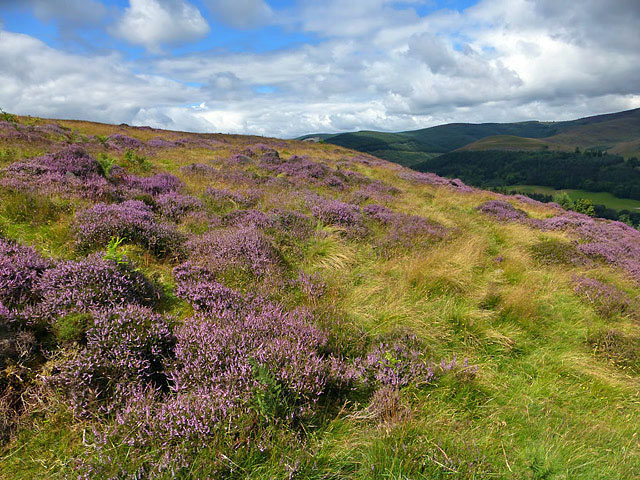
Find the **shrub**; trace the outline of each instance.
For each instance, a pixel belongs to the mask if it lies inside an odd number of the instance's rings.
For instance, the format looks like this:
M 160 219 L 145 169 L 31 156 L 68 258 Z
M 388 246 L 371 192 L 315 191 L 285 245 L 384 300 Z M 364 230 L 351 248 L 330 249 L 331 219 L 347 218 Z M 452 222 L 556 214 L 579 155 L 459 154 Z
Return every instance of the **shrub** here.
M 28 305 L 33 305 L 39 301 L 40 297 L 36 286 L 45 272 L 52 267 L 52 262 L 41 257 L 34 249 L 18 245 L 13 242 L 0 238 L 0 304 L 6 309 L 18 309 Z
M 278 229 L 284 234 L 300 240 L 308 238 L 313 233 L 313 222 L 308 216 L 300 212 L 287 210 L 276 209 L 270 212 L 272 216 L 274 227 Z
M 110 197 L 114 192 L 113 188 L 104 177 L 101 165 L 80 147 L 74 146 L 58 152 L 21 162 L 14 163 L 2 170 L 3 177 L 0 181 L 1 185 L 9 189 L 44 194 L 80 195 L 97 199 Z
M 334 225 L 348 228 L 356 230 L 364 230 L 363 218 L 358 206 L 342 202 L 337 200 L 327 199 L 320 197 L 313 197 L 310 201 L 312 213 L 318 219 L 329 225 Z
M 97 254 L 80 261 L 70 261 L 62 262 L 44 273 L 38 283 L 38 293 L 42 300 L 38 308 L 42 315 L 48 318 L 63 316 L 69 313 L 85 313 L 127 304 L 152 305 L 158 298 L 158 293 L 151 283 L 140 273 L 134 270 L 128 265 L 119 264 L 113 261 L 104 259 Z
M 144 145 L 141 141 L 135 138 L 120 134 L 111 134 L 106 140 L 111 147 L 118 149 L 125 149 L 130 151 L 139 149 Z
M 634 311 L 636 306 L 632 300 L 626 293 L 619 290 L 613 286 L 588 277 L 574 276 L 573 277 L 574 291 L 581 297 L 594 306 L 600 315 L 607 318 L 618 313 L 630 313 Z
M 77 213 L 74 227 L 77 247 L 83 251 L 88 251 L 108 244 L 112 237 L 124 238 L 127 242 L 137 244 L 147 249 L 157 256 L 181 256 L 184 237 L 171 226 L 167 224 L 157 223 L 149 206 L 139 200 L 130 200 L 122 203 L 109 205 L 101 203 L 97 204 L 90 208 Z
M 218 318 L 223 318 L 236 315 L 245 308 L 247 303 L 242 295 L 216 281 L 215 275 L 204 267 L 185 262 L 185 263 L 173 269 L 173 273 L 177 283 L 175 294 L 190 303 L 195 311 L 208 313 Z
M 229 269 L 238 269 L 258 277 L 262 277 L 269 273 L 277 270 L 281 262 L 279 253 L 268 238 L 254 227 L 242 227 L 238 228 L 232 228 L 207 233 L 188 242 L 186 247 L 190 252 L 190 258 L 203 265 L 212 272 L 222 272 Z
M 114 180 L 123 192 L 126 197 L 130 198 L 141 193 L 154 196 L 155 195 L 165 194 L 178 191 L 183 188 L 183 184 L 181 180 L 171 174 L 163 173 L 145 177 L 141 177 L 133 175 L 123 174 Z
M 163 374 L 165 361 L 171 354 L 174 341 L 167 319 L 143 307 L 132 305 L 127 305 L 93 312 L 93 322 L 86 334 L 86 345 L 77 357 L 64 364 L 59 373 L 50 380 L 62 388 L 70 404 L 77 414 L 88 415 L 95 413 L 107 413 L 121 405 L 135 387 L 141 385 L 149 385 L 157 388 L 166 387 L 166 380 Z
M 171 192 L 167 193 L 161 194 L 154 199 L 160 214 L 172 220 L 178 220 L 187 213 L 202 210 L 204 206 L 201 200 L 192 196 L 179 194 L 175 192 Z
M 274 223 L 272 217 L 262 211 L 250 209 L 251 210 L 236 210 L 232 211 L 223 217 L 222 220 L 223 224 L 230 226 L 235 226 L 252 227 L 262 229 L 273 227 Z
M 223 211 L 232 208 L 248 208 L 257 204 L 259 197 L 257 194 L 253 193 L 246 194 L 238 193 L 225 189 L 217 189 L 209 186 L 206 191 L 207 198 L 212 204 L 216 211 Z
M 498 220 L 503 222 L 512 221 L 527 221 L 529 217 L 526 212 L 516 208 L 511 204 L 507 202 L 496 200 L 492 200 L 482 204 L 478 209 L 483 213 L 489 215 Z
M 402 243 L 406 245 L 411 245 L 416 237 L 427 236 L 438 239 L 445 238 L 448 234 L 448 230 L 444 227 L 421 216 L 411 215 L 396 212 L 386 207 L 374 204 L 370 204 L 363 208 L 363 212 L 368 216 L 389 227 L 390 231 L 387 239 L 387 243 Z

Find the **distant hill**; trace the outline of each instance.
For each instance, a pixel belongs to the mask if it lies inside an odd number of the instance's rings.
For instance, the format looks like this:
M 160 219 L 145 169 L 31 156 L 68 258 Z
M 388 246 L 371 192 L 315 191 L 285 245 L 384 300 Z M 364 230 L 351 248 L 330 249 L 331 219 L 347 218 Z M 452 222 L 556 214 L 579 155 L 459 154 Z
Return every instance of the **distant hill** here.
M 512 123 L 485 123 L 479 124 L 457 123 L 442 125 L 418 130 L 393 133 L 365 131 L 335 134 L 311 134 L 300 138 L 318 137 L 325 142 L 361 151 L 406 166 L 412 166 L 424 162 L 437 155 L 461 149 L 472 150 L 574 151 L 576 147 L 583 149 L 591 148 L 618 154 L 628 157 L 640 154 L 640 108 L 616 113 L 587 117 L 571 121 L 553 122 L 544 122 L 532 121 Z

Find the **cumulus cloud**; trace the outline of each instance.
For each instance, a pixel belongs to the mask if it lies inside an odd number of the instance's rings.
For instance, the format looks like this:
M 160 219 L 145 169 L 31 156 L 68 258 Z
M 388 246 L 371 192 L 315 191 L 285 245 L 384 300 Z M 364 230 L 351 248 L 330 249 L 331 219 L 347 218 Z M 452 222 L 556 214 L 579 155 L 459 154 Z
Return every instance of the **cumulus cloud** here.
M 113 29 L 113 33 L 133 44 L 140 45 L 153 52 L 159 52 L 162 44 L 173 45 L 186 43 L 206 36 L 210 30 L 209 25 L 195 6 L 184 0 L 130 0 L 130 5 L 126 8 L 122 17 Z
M 189 102 L 196 91 L 164 77 L 133 73 L 133 66 L 128 64 L 117 54 L 92 56 L 91 61 L 81 55 L 64 53 L 49 47 L 39 40 L 26 35 L 0 31 L 0 64 L 4 66 L 0 71 L 0 104 L 4 110 L 45 117 L 77 118 L 116 123 L 131 121 L 144 105 L 163 105 Z
M 223 22 L 231 26 L 244 29 L 255 27 L 269 23 L 273 20 L 274 13 L 267 3 L 263 0 L 207 0 L 206 3 L 212 12 Z

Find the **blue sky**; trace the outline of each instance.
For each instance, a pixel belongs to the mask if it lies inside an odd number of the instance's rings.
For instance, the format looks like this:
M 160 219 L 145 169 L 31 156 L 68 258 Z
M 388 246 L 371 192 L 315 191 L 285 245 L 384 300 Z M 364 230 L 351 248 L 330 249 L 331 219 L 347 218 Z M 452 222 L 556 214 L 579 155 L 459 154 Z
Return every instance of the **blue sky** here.
M 561 119 L 640 107 L 639 70 L 638 2 L 631 0 L 577 0 L 571 10 L 552 0 L 324 0 L 0 0 L 0 108 L 17 113 L 64 118 L 75 118 L 198 131 L 215 131 L 288 137 L 310 132 L 370 129 L 393 131 L 426 127 L 452 121 L 512 121 L 532 119 Z

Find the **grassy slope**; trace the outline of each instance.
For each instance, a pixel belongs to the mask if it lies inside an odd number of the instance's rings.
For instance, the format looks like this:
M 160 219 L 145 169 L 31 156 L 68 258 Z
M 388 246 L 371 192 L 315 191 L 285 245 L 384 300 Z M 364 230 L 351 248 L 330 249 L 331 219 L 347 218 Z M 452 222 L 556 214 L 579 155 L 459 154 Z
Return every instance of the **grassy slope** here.
M 577 272 L 600 276 L 637 296 L 640 289 L 619 272 L 603 266 L 586 273 L 584 267 L 542 266 L 533 261 L 527 249 L 543 237 L 561 238 L 560 234 L 535 231 L 523 225 L 502 225 L 476 212 L 477 205 L 494 196 L 485 192 L 462 194 L 443 188 L 413 184 L 396 177 L 399 167 L 388 165 L 377 167 L 360 166 L 361 172 L 403 188 L 393 208 L 437 220 L 456 230 L 452 239 L 425 250 L 400 251 L 388 258 L 377 255 L 369 242 L 333 235 L 301 245 L 307 253 L 300 268 L 321 273 L 330 283 L 329 292 L 316 308 L 328 313 L 330 319 L 368 332 L 381 333 L 406 326 L 428 341 L 436 358 L 456 355 L 469 357 L 480 368 L 475 380 L 463 383 L 447 379 L 432 387 L 402 391 L 409 413 L 404 418 L 381 422 L 368 415 L 362 405 L 349 404 L 326 424 L 310 432 L 307 446 L 283 442 L 264 454 L 234 458 L 236 478 L 395 478 L 477 478 L 632 479 L 640 470 L 640 406 L 638 378 L 593 355 L 585 339 L 604 328 L 637 333 L 637 323 L 626 317 L 602 318 L 573 294 L 570 277 Z M 72 475 L 72 455 L 82 448 L 84 423 L 69 418 L 60 405 L 34 405 L 32 422 L 0 453 L 0 479 L 65 478 Z M 51 225 L 13 221 L 0 209 L 2 225 L 10 225 L 10 235 L 45 252 L 62 254 L 69 249 L 69 215 L 62 215 Z M 158 169 L 178 173 L 179 166 L 199 161 L 221 166 L 232 150 L 256 139 L 215 136 L 229 142 L 212 151 L 197 148 L 163 152 L 150 159 Z M 333 163 L 354 153 L 329 145 L 284 142 L 279 148 L 281 155 L 304 154 Z M 141 138 L 151 137 L 151 132 L 79 122 L 64 122 L 84 133 L 111 133 L 117 130 Z M 147 272 L 166 272 L 169 266 L 150 261 L 142 264 Z M 533 216 L 546 216 L 545 207 L 519 205 Z M 200 192 L 204 186 L 185 178 L 190 191 Z

